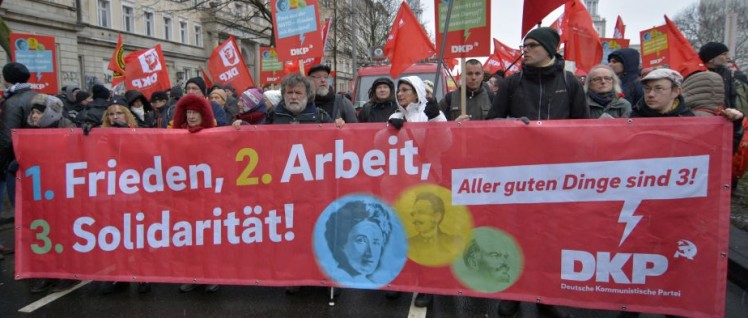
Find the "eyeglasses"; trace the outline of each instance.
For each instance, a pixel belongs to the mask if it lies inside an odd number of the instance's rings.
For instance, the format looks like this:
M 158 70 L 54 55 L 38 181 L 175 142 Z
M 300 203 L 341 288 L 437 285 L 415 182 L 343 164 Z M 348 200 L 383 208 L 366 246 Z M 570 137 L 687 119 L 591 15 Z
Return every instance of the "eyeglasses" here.
M 407 93 L 413 91 L 413 89 L 410 89 L 405 88 L 401 89 L 399 89 L 398 88 L 397 93 L 403 92 L 401 93 Z
M 539 43 L 526 43 L 522 45 L 520 45 L 520 49 L 533 49 L 542 45 Z
M 672 90 L 672 87 L 664 88 L 666 87 L 654 87 L 644 86 L 643 89 L 645 93 L 649 93 L 653 91 L 657 94 L 662 94 L 669 90 Z
M 592 82 L 601 83 L 605 81 L 606 82 L 611 82 L 613 81 L 613 77 L 603 76 L 604 77 L 599 77 L 591 78 L 591 80 Z

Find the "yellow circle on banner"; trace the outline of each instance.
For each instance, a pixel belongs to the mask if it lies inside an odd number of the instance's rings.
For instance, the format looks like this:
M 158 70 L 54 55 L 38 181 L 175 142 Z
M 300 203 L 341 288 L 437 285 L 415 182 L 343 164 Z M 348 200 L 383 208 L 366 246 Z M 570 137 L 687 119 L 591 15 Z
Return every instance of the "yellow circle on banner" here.
M 395 205 L 395 209 L 402 221 L 408 237 L 408 258 L 421 265 L 432 267 L 439 267 L 451 264 L 456 258 L 461 256 L 466 244 L 471 238 L 473 224 L 472 217 L 468 208 L 464 206 L 452 206 L 451 193 L 449 189 L 433 184 L 425 184 L 410 188 L 401 194 Z
M 36 50 L 38 45 L 38 40 L 35 38 L 29 38 L 28 41 L 29 45 L 29 49 L 32 50 Z

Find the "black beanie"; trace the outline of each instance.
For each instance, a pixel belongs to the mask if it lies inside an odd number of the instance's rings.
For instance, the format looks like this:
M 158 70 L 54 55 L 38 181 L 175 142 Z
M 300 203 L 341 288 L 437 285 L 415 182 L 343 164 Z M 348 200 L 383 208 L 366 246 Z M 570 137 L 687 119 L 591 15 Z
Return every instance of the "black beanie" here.
M 15 62 L 10 62 L 3 67 L 2 74 L 5 81 L 12 84 L 22 83 L 26 83 L 30 77 L 30 73 L 26 66 L 23 64 Z
M 202 77 L 193 77 L 188 80 L 185 84 L 185 89 L 186 91 L 186 86 L 191 83 L 193 83 L 197 85 L 201 90 L 204 96 L 207 96 L 207 86 L 205 82 Z
M 94 99 L 104 99 L 108 100 L 110 97 L 110 91 L 104 86 L 99 84 L 95 84 L 92 88 L 92 95 Z
M 79 91 L 77 95 L 76 96 L 76 103 L 80 103 L 90 97 L 92 95 L 87 92 L 83 91 Z
M 525 39 L 533 39 L 540 43 L 543 47 L 549 54 L 552 58 L 557 52 L 557 50 L 560 40 L 560 36 L 557 31 L 549 27 L 541 27 L 531 30 L 525 37 Z
M 721 54 L 729 51 L 728 47 L 724 44 L 716 42 L 708 42 L 701 47 L 698 54 L 702 61 L 706 63 L 713 59 Z

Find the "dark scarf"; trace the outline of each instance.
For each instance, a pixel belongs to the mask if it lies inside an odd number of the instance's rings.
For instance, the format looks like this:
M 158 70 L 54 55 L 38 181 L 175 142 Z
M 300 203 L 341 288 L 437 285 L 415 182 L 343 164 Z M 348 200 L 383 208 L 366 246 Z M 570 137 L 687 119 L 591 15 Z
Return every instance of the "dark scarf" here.
M 602 106 L 606 106 L 613 101 L 615 96 L 615 92 L 613 91 L 607 93 L 601 94 L 596 93 L 589 90 L 588 95 L 594 102 L 595 102 Z

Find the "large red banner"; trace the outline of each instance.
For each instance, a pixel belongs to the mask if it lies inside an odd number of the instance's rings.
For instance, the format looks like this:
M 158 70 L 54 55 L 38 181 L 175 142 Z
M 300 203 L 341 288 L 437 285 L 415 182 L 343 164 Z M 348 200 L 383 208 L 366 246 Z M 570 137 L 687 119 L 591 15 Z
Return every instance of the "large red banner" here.
M 242 92 L 255 85 L 247 67 L 243 57 L 236 43 L 234 36 L 230 36 L 229 38 L 214 49 L 208 61 L 208 68 L 211 74 L 215 76 L 212 80 L 223 85 L 230 84 L 239 91 Z
M 400 131 L 377 124 L 346 125 L 342 130 L 330 125 L 257 126 L 251 129 L 217 128 L 189 134 L 186 130 L 108 129 L 93 130 L 88 136 L 69 130 L 21 130 L 13 135 L 19 165 L 16 278 L 48 277 L 124 281 L 185 282 L 281 286 L 304 285 L 376 288 L 518 300 L 613 310 L 628 310 L 698 317 L 723 316 L 725 299 L 732 127 L 723 118 L 713 118 L 547 121 L 526 125 L 519 121 L 451 123 L 408 123 Z M 579 136 L 595 136 L 593 143 Z
M 318 0 L 271 0 L 270 3 L 272 9 L 273 23 L 273 28 L 278 58 L 282 61 L 296 60 L 304 58 L 315 57 L 322 57 L 324 54 L 324 44 L 322 38 L 318 4 Z
M 125 70 L 125 86 L 127 90 L 139 90 L 147 99 L 155 92 L 168 90 L 171 86 L 168 70 L 160 44 L 158 44 L 153 48 L 140 50 L 131 53 L 125 57 L 125 61 L 126 65 Z
M 46 94 L 55 95 L 59 94 L 58 81 L 58 68 L 57 63 L 55 37 L 48 35 L 31 34 L 10 32 L 11 60 L 25 65 L 28 69 L 31 75 L 27 82 L 31 85 L 32 89 Z M 76 85 L 79 83 L 71 83 Z
M 491 54 L 490 48 L 491 44 L 491 1 L 485 0 L 454 0 L 448 28 L 447 38 L 447 48 L 444 53 L 444 58 L 450 58 L 455 57 L 462 58 L 482 56 L 487 56 Z M 434 6 L 436 34 L 436 42 L 439 46 L 443 38 L 448 9 L 450 1 L 438 0 L 434 0 Z

